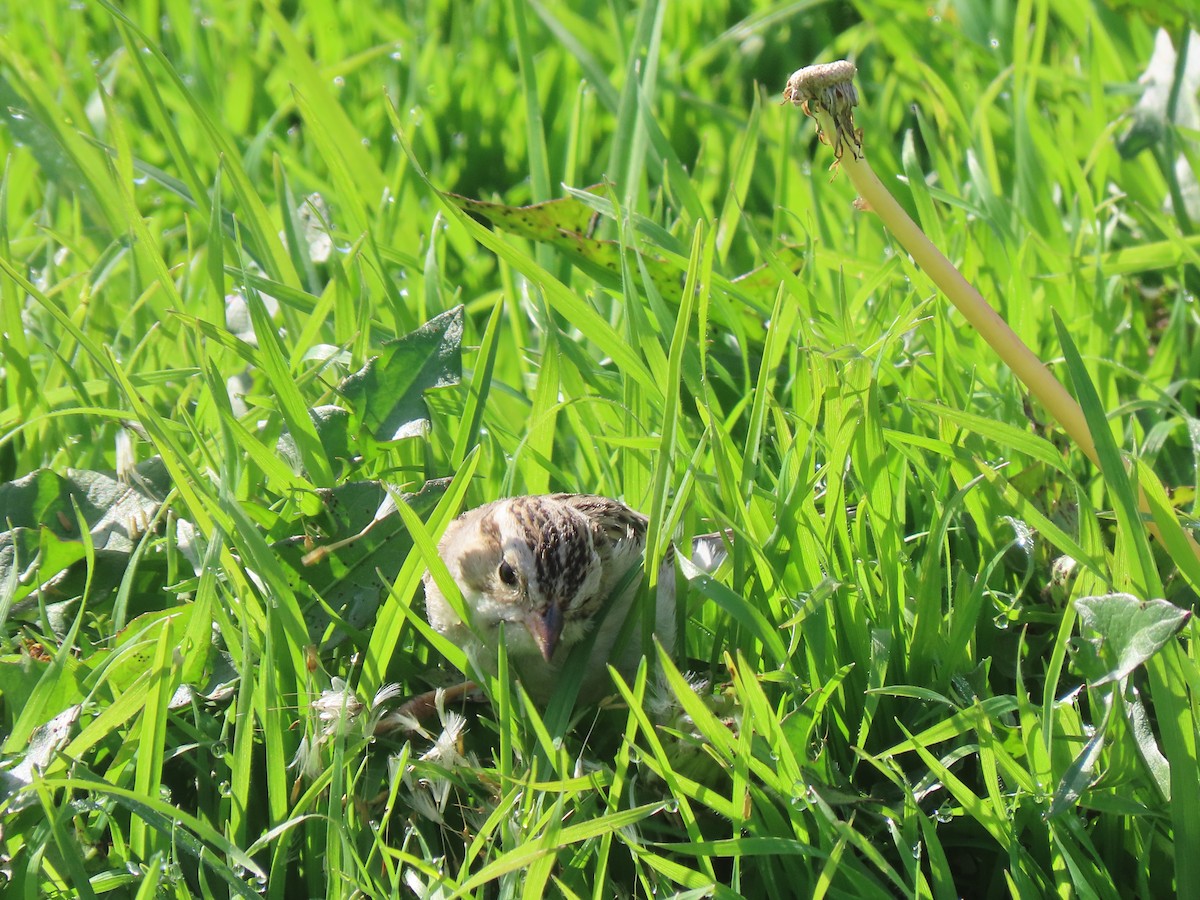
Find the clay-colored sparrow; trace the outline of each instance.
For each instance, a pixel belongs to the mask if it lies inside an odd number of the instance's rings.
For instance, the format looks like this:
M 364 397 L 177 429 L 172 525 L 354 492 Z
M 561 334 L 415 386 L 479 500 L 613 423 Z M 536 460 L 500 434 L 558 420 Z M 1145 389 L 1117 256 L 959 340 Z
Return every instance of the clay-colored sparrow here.
M 644 651 L 636 620 L 619 648 L 615 646 L 639 589 L 647 529 L 647 518 L 616 501 L 594 495 L 556 494 L 503 499 L 466 512 L 447 527 L 438 551 L 462 593 L 471 626 L 461 621 L 427 572 L 425 578 L 427 613 L 432 627 L 464 650 L 476 669 L 493 674 L 497 671 L 497 649 L 502 622 L 509 664 L 535 702 L 546 703 L 560 681 L 558 675 L 573 647 L 595 627 L 596 633 L 579 699 L 590 701 L 614 690 L 605 666 L 610 663 L 626 677 L 634 674 Z M 654 619 L 656 636 L 668 648 L 674 645 L 676 605 L 673 559 L 667 559 L 659 576 Z M 709 569 L 715 568 L 724 554 L 719 535 L 704 537 Z

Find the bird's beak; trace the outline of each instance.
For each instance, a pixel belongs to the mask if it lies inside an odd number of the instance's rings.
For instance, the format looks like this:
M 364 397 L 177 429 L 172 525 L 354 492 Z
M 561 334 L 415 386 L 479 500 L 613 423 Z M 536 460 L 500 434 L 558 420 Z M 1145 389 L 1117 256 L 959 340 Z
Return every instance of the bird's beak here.
M 543 614 L 532 613 L 525 621 L 526 626 L 546 661 L 549 662 L 552 658 L 560 640 L 563 626 L 563 619 L 561 610 L 557 603 L 552 603 Z

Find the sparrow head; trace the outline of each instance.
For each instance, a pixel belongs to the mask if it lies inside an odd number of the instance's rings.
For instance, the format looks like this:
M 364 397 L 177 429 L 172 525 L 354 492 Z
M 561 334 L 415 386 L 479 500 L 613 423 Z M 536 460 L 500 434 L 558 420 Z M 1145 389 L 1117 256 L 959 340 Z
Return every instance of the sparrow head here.
M 578 509 L 551 496 L 527 496 L 498 501 L 470 511 L 451 524 L 439 545 L 439 553 L 460 588 L 474 627 L 485 640 L 504 622 L 510 627 L 506 632 L 509 654 L 526 655 L 536 653 L 549 662 L 560 645 L 568 646 L 582 637 L 601 597 L 602 566 L 597 550 L 598 535 L 593 521 Z M 453 624 L 445 620 L 453 615 L 430 578 L 426 578 L 428 612 L 434 628 L 445 634 Z

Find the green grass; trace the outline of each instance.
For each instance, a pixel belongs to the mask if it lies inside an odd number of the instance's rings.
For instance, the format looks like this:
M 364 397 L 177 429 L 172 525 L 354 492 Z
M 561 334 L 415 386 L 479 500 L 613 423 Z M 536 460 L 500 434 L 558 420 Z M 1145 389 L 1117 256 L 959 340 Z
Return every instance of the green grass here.
M 0 731 L 3 741 L 0 868 L 8 896 L 787 896 L 1190 896 L 1200 893 L 1200 672 L 1192 620 L 1200 576 L 1180 529 L 1196 524 L 1200 354 L 1194 218 L 1163 209 L 1180 188 L 1162 151 L 1123 158 L 1117 143 L 1154 44 L 1154 27 L 1135 4 L 801 2 L 767 9 L 727 2 L 390 4 L 30 3 L 6 5 L 0 57 Z M 504 495 L 548 490 L 607 493 L 651 515 L 656 559 L 674 537 L 728 527 L 736 534 L 730 564 L 690 586 L 686 638 L 599 708 L 533 707 L 502 677 L 491 701 L 409 737 L 371 732 L 393 698 L 456 680 L 463 657 L 423 623 L 420 582 L 438 533 L 459 510 Z M 1077 396 L 1097 437 L 1101 469 L 1073 450 L 870 214 L 858 213 L 807 119 L 778 99 L 793 68 L 846 55 L 855 59 L 870 161 L 910 213 Z M 328 260 L 310 250 L 310 224 L 325 217 L 333 230 Z M 401 515 L 379 515 L 384 483 L 413 495 Z M 1132 478 L 1139 480 L 1164 541 L 1148 541 Z M 361 538 L 306 566 L 302 555 L 367 528 Z M 242 325 L 226 321 L 232 293 L 244 298 Z M 698 694 L 679 671 L 691 669 L 714 685 Z

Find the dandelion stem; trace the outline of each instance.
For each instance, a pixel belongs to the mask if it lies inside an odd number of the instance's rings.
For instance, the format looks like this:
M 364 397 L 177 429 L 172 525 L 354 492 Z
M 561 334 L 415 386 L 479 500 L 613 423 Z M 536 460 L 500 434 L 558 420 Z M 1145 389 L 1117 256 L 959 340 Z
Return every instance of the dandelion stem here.
M 855 126 L 852 110 L 859 100 L 852 81 L 857 69 L 847 60 L 800 69 L 790 77 L 783 96 L 816 120 L 821 139 L 833 147 L 836 168 L 845 172 L 862 198 L 865 207 L 876 213 L 901 245 L 1023 383 L 1091 461 L 1100 464 L 1095 444 L 1083 411 L 1077 401 L 1009 325 L 928 238 L 877 177 L 863 153 L 862 131 Z M 1149 506 L 1139 484 L 1139 503 L 1148 520 Z M 1200 547 L 1187 531 L 1185 535 L 1194 552 L 1200 557 Z M 1162 537 L 1153 521 L 1146 521 L 1151 534 Z
M 871 210 L 875 211 L 914 260 L 1027 387 L 1089 458 L 1098 463 L 1094 442 L 1081 407 L 1064 386 L 996 311 L 928 238 L 879 180 L 864 157 L 843 160 L 842 167 Z
M 847 61 L 800 69 L 790 77 L 784 96 L 816 120 L 822 139 L 833 145 L 839 170 L 846 173 L 869 209 L 876 213 L 911 256 L 1093 462 L 1098 462 L 1095 446 L 1081 407 L 1041 361 L 922 231 L 875 175 L 863 152 L 861 130 L 854 128 L 851 108 L 858 103 L 852 81 L 856 68 Z

